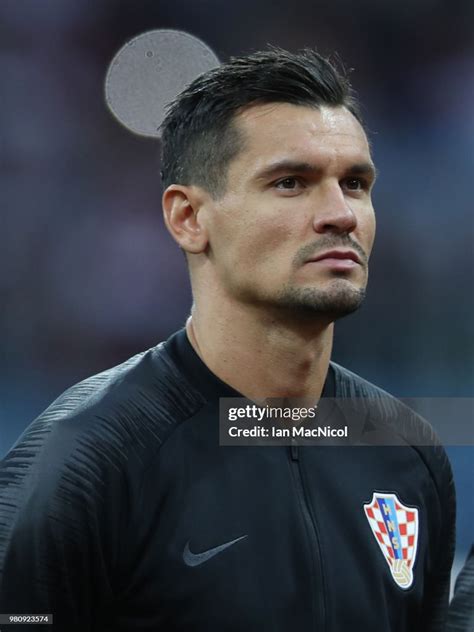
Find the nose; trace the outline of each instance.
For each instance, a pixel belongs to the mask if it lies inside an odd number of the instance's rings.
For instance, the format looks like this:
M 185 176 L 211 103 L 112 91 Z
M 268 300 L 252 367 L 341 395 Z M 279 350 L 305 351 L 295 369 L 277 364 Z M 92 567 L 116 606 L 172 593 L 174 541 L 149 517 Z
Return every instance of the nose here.
M 342 190 L 339 183 L 328 183 L 324 187 L 321 185 L 318 198 L 315 202 L 316 208 L 314 214 L 313 224 L 314 230 L 318 233 L 333 233 L 338 234 L 349 233 L 355 230 L 357 223 L 357 219 Z

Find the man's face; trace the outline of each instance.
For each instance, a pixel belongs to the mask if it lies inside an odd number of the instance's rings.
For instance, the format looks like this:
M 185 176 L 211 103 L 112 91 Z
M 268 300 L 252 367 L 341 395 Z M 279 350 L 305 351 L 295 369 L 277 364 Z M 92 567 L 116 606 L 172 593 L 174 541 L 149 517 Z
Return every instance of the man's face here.
M 368 276 L 368 259 L 374 239 L 375 220 L 371 197 L 374 172 L 366 135 L 355 117 L 346 108 L 314 108 L 289 104 L 264 104 L 250 107 L 236 117 L 235 123 L 244 135 L 244 148 L 228 167 L 226 193 L 208 207 L 209 253 L 217 274 L 218 281 L 229 295 L 242 302 L 285 310 L 295 315 L 315 317 L 317 313 L 330 321 L 356 310 L 363 298 Z

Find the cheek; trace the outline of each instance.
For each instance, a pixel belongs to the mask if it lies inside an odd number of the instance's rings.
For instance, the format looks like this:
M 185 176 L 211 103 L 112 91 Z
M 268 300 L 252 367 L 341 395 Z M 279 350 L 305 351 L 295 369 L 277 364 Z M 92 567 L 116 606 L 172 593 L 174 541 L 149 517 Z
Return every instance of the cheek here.
M 238 219 L 233 216 L 222 217 L 213 227 L 211 238 L 222 253 L 225 251 L 229 254 L 233 253 L 257 259 L 261 257 L 265 252 L 273 249 L 277 239 L 276 235 L 277 229 L 273 222 L 264 220 L 264 218 L 256 219 L 255 214 L 249 214 L 241 212 Z
M 280 217 L 276 213 L 269 217 L 263 217 L 250 223 L 246 234 L 247 238 L 248 254 L 256 264 L 260 263 L 265 264 L 270 262 L 274 265 L 278 265 L 280 261 L 288 258 L 292 252 L 291 245 L 294 241 L 292 237 L 292 226 L 286 221 Z M 295 247 L 293 243 L 293 252 Z
M 237 266 L 242 270 L 251 270 L 257 266 L 278 265 L 280 261 L 287 260 L 291 261 L 300 244 L 296 234 L 298 227 L 295 221 L 296 215 L 293 209 L 278 207 L 273 203 L 263 203 L 261 199 L 235 199 L 226 199 L 226 204 L 213 215 L 210 233 L 211 246 L 220 260 L 224 260 L 227 266 Z
M 374 210 L 371 206 L 370 208 L 364 211 L 359 222 L 359 231 L 361 238 L 361 244 L 365 251 L 367 255 L 370 255 L 374 241 L 376 228 L 376 222 Z
M 243 214 L 226 208 L 218 208 L 213 214 L 207 226 L 209 237 L 210 248 L 216 257 L 217 261 L 231 259 L 235 258 L 235 254 L 245 242 L 245 236 L 246 232 Z
M 373 208 L 372 211 L 370 219 L 370 231 L 369 229 L 370 237 L 370 249 L 371 251 L 374 242 L 376 231 L 376 219 L 374 211 L 373 212 Z

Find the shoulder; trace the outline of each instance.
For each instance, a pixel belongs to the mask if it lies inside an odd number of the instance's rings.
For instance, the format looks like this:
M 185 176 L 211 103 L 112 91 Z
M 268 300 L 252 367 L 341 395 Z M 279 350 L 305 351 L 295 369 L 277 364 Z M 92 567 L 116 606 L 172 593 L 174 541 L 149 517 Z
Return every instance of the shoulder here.
M 419 445 L 439 445 L 439 440 L 431 424 L 403 402 L 385 390 L 366 380 L 355 373 L 335 363 L 331 362 L 335 377 L 335 385 L 336 397 L 341 399 L 349 410 L 353 409 L 363 412 L 371 422 L 377 426 L 393 433 L 393 439 L 397 435 L 402 444 Z
M 336 397 L 341 399 L 346 410 L 364 416 L 364 437 L 370 445 L 386 445 L 405 446 L 411 449 L 415 457 L 423 461 L 437 490 L 442 506 L 450 506 L 450 512 L 454 512 L 455 502 L 455 493 L 452 470 L 446 453 L 435 431 L 429 422 L 399 399 L 349 370 L 335 363 L 331 362 L 335 377 Z
M 151 349 L 138 354 L 119 365 L 84 380 L 65 391 L 38 417 L 29 426 L 0 463 L 0 485 L 29 488 L 40 475 L 43 488 L 57 485 L 59 476 L 63 482 L 73 480 L 93 488 L 110 470 L 119 473 L 136 466 L 146 465 L 176 426 L 197 412 L 204 403 L 203 397 L 189 384 L 161 344 Z
M 175 428 L 198 412 L 204 404 L 204 398 L 189 383 L 161 344 L 131 358 L 122 364 L 90 377 L 68 389 L 31 423 L 13 447 L 0 462 L 0 569 L 4 557 L 16 546 L 26 547 L 24 535 L 37 534 L 44 542 L 64 537 L 77 541 L 76 549 L 80 550 L 86 534 L 96 529 L 95 542 L 101 539 L 103 525 L 115 525 L 101 544 L 108 550 L 118 550 L 120 533 L 126 532 L 126 519 L 138 494 L 147 467 Z
M 113 432 L 115 437 L 122 435 L 128 439 L 139 438 L 140 433 L 163 425 L 168 426 L 172 421 L 176 423 L 190 414 L 202 404 L 203 399 L 198 392 L 186 383 L 184 375 L 166 352 L 163 343 L 134 356 L 123 363 L 86 379 L 70 387 L 47 408 L 34 423 L 45 430 L 61 426 L 98 433 L 105 436 Z
M 337 396 L 342 397 L 367 397 L 386 398 L 394 403 L 397 401 L 395 397 L 386 391 L 346 368 L 334 362 L 329 363 L 334 370 Z

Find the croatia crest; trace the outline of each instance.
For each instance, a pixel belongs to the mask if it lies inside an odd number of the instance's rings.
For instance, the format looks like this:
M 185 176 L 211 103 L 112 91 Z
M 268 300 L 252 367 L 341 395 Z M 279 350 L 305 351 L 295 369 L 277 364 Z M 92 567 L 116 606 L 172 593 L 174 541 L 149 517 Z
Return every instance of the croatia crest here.
M 404 589 L 408 589 L 413 584 L 413 568 L 417 552 L 418 536 L 418 509 L 411 507 L 404 506 L 395 494 L 374 492 L 371 503 L 364 505 L 365 514 L 377 542 L 389 566 L 393 578 L 397 585 Z

